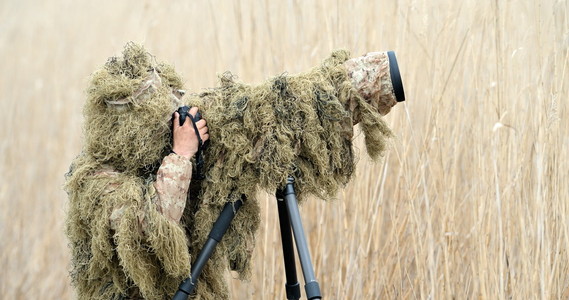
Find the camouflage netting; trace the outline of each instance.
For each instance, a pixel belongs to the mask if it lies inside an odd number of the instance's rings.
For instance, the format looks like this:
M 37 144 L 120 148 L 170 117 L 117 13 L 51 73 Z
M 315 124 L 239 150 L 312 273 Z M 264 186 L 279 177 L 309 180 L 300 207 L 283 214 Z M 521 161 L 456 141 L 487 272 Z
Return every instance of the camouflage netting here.
M 256 87 L 236 82 L 230 74 L 223 74 L 220 87 L 180 100 L 176 90 L 183 88 L 180 79 L 171 67 L 158 63 L 140 46 L 128 43 L 121 58 L 111 58 L 104 67 L 93 75 L 85 108 L 85 146 L 82 154 L 73 162 L 66 186 L 70 199 L 67 229 L 73 256 L 72 279 L 80 298 L 96 298 L 107 299 L 139 293 L 147 299 L 171 297 L 182 279 L 189 274 L 189 259 L 197 255 L 224 204 L 245 197 L 246 201 L 203 271 L 198 283 L 196 299 L 221 299 L 229 297 L 223 273 L 229 268 L 238 272 L 241 278 L 249 277 L 251 255 L 260 221 L 258 202 L 255 197 L 259 189 L 273 193 L 285 184 L 288 176 L 294 176 L 297 195 L 302 201 L 309 194 L 325 199 L 335 196 L 337 190 L 350 180 L 355 164 L 352 148 L 353 124 L 359 122 L 363 132 L 368 153 L 373 158 L 379 157 L 386 148 L 386 139 L 391 132 L 379 113 L 354 91 L 343 64 L 350 57 L 346 51 L 336 51 L 319 66 L 304 74 L 278 76 Z M 175 224 L 158 213 L 150 200 L 155 192 L 152 186 L 157 168 L 170 147 L 170 121 L 172 112 L 181 104 L 198 106 L 209 126 L 210 142 L 205 152 L 205 180 L 193 180 L 181 225 Z M 116 231 L 109 226 L 110 213 L 118 207 L 124 208 L 123 220 Z M 140 219 L 149 225 L 140 230 Z

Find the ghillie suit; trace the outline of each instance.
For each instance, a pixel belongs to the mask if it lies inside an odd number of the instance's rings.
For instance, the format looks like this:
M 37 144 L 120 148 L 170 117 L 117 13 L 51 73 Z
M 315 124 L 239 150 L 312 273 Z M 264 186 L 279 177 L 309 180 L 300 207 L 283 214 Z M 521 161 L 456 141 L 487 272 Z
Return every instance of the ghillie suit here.
M 121 58 L 113 58 L 93 76 L 84 112 L 86 120 L 84 151 L 75 160 L 68 175 L 66 188 L 70 197 L 67 229 L 73 256 L 71 276 L 80 298 L 110 299 L 141 296 L 148 299 L 171 297 L 190 270 L 190 257 L 196 257 L 224 204 L 245 197 L 245 202 L 201 274 L 195 299 L 225 299 L 229 297 L 223 273 L 229 268 L 238 272 L 241 278 L 249 277 L 251 255 L 260 219 L 258 202 L 255 196 L 260 189 L 273 193 L 285 184 L 288 176 L 293 175 L 299 200 L 310 194 L 325 199 L 331 197 L 350 180 L 355 166 L 352 149 L 353 125 L 360 122 L 368 152 L 373 159 L 379 157 L 385 149 L 387 137 L 392 134 L 379 112 L 390 109 L 393 96 L 388 83 L 384 80 L 386 64 L 373 69 L 382 85 L 366 95 L 365 79 L 354 66 L 363 61 L 348 61 L 348 52 L 336 51 L 319 66 L 306 73 L 292 76 L 284 75 L 278 76 L 258 86 L 251 86 L 236 82 L 229 73 L 222 76 L 220 86 L 181 101 L 177 91 L 182 88 L 180 79 L 170 66 L 156 63 L 140 46 L 128 44 Z M 171 113 L 181 104 L 198 106 L 209 126 L 210 142 L 205 151 L 204 180 L 192 182 L 180 223 L 171 220 L 164 213 L 164 208 L 156 200 L 157 189 L 155 184 L 163 171 L 160 162 L 170 148 Z M 171 154 L 163 160 L 173 159 Z

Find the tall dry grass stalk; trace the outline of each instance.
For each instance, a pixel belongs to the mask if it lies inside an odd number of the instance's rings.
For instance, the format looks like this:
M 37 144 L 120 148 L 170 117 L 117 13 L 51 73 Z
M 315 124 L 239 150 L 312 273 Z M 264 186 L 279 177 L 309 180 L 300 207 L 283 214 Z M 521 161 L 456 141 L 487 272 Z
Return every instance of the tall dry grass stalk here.
M 569 21 L 567 1 L 530 1 L 302 1 L 170 1 L 168 5 L 153 1 L 1 1 L 0 7 L 0 56 L 3 73 L 0 82 L 0 268 L 0 299 L 17 299 L 39 296 L 43 299 L 73 299 L 68 277 L 69 255 L 62 229 L 67 198 L 62 190 L 63 176 L 72 158 L 80 152 L 81 112 L 88 75 L 129 40 L 144 42 L 151 52 L 172 63 L 184 75 L 188 88 L 195 91 L 216 85 L 216 74 L 230 69 L 246 82 L 259 82 L 274 74 L 299 72 L 317 64 L 334 48 L 346 48 L 356 55 L 369 51 L 395 49 L 406 86 L 407 102 L 394 108 L 387 118 L 398 136 L 384 162 L 372 164 L 366 157 L 361 137 L 356 138 L 360 160 L 356 178 L 332 201 L 309 200 L 301 209 L 318 279 L 326 299 L 569 299 L 569 156 L 568 104 L 569 96 Z M 234 299 L 256 296 L 262 299 L 284 298 L 284 274 L 274 198 L 268 196 L 262 201 L 263 221 L 251 282 L 231 281 Z

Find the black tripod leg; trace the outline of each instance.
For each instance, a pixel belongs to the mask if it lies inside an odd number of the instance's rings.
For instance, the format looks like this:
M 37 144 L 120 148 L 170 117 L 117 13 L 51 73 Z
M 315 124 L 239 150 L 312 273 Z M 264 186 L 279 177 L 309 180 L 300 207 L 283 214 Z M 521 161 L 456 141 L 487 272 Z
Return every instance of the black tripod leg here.
M 309 300 L 322 298 L 319 285 L 315 277 L 310 255 L 301 220 L 293 184 L 295 180 L 290 176 L 283 194 L 288 212 L 289 218 L 293 231 L 297 249 L 303 272 L 305 283 L 305 291 Z
M 291 227 L 288 214 L 284 200 L 277 195 L 277 203 L 279 216 L 281 236 L 282 245 L 286 278 L 286 284 L 285 284 L 287 299 L 292 300 L 296 300 L 300 299 L 300 285 L 297 278 L 293 244 L 292 238 Z
M 226 203 L 220 215 L 214 224 L 209 234 L 208 239 L 198 255 L 198 256 L 194 263 L 192 264 L 190 276 L 181 283 L 178 290 L 172 300 L 187 300 L 192 293 L 197 283 L 200 274 L 207 261 L 211 256 L 216 246 L 221 240 L 238 210 L 244 202 L 240 200 L 233 203 Z

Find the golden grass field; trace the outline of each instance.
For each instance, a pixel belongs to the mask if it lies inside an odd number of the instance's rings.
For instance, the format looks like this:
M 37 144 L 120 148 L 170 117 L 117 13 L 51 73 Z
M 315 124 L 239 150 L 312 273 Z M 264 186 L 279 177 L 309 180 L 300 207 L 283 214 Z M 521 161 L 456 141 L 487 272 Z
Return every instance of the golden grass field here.
M 325 299 L 569 299 L 569 5 L 566 0 L 516 1 L 441 1 L 322 1 L 76 1 L 68 0 L 36 1 L 0 0 L 0 164 L 0 299 L 74 299 L 67 274 L 70 256 L 63 231 L 67 198 L 62 189 L 65 171 L 81 148 L 82 107 L 89 75 L 129 41 L 142 42 L 152 54 L 175 65 L 191 92 L 217 85 L 217 75 L 229 69 L 243 81 L 255 84 L 281 72 L 298 73 L 316 65 L 334 49 L 343 48 L 358 56 L 369 51 L 396 50 L 408 101 L 395 107 L 387 117 L 396 135 L 384 160 L 374 164 L 366 155 L 360 134 L 357 139 L 359 162 L 355 178 L 336 198 L 326 202 L 314 198 L 300 207 L 318 280 Z M 251 281 L 231 280 L 233 298 L 284 299 L 284 274 L 275 200 L 267 196 L 262 202 L 262 225 L 259 233 Z

